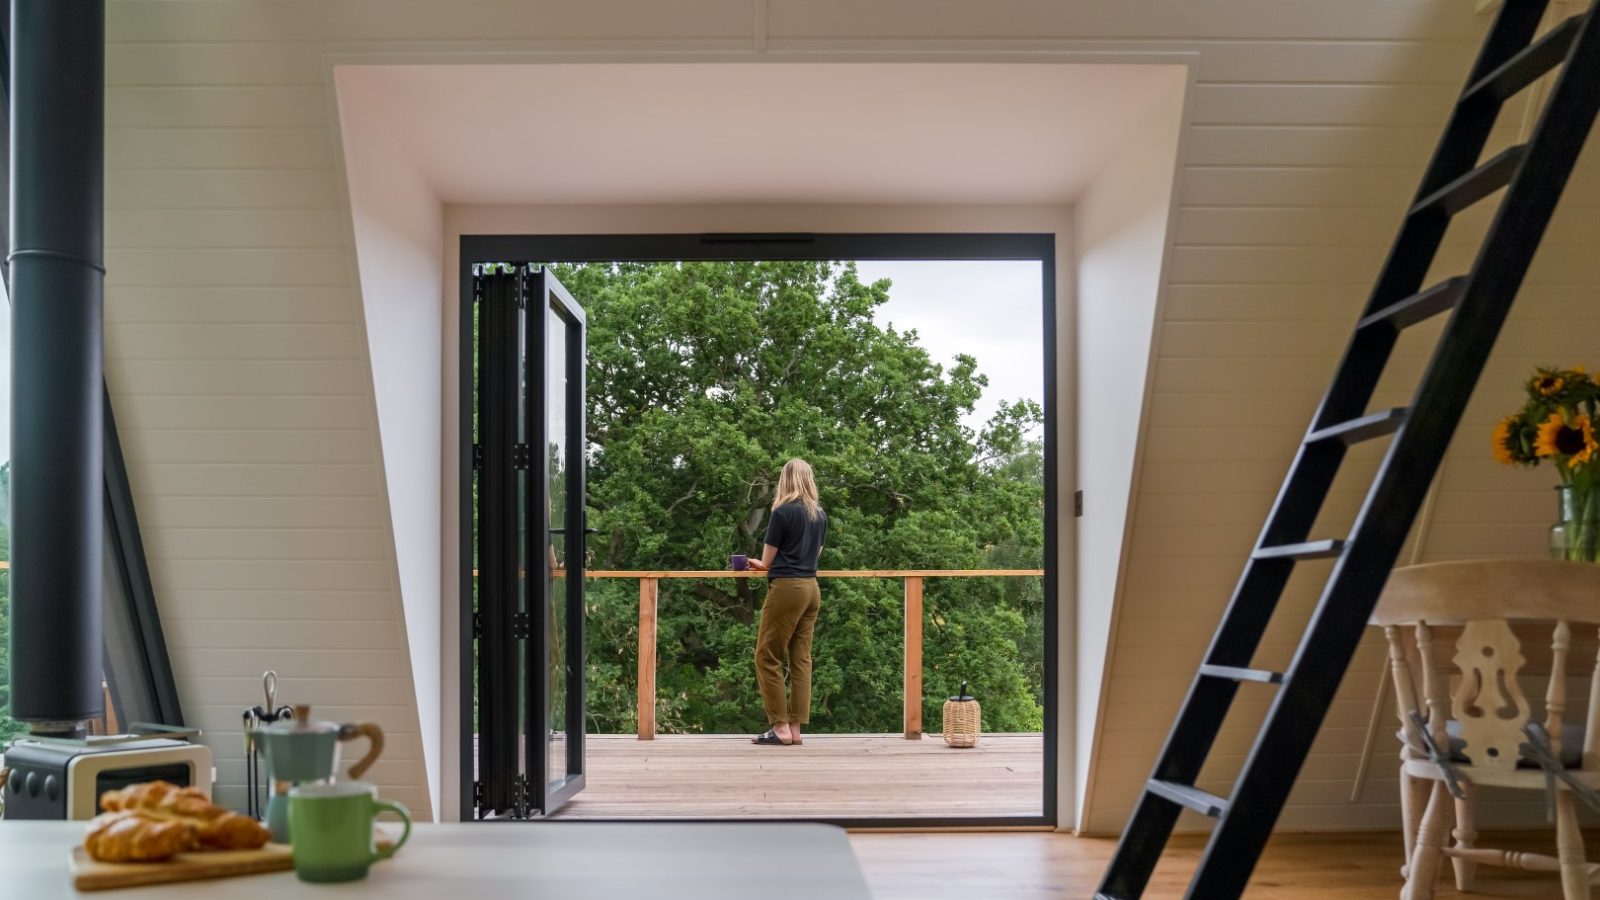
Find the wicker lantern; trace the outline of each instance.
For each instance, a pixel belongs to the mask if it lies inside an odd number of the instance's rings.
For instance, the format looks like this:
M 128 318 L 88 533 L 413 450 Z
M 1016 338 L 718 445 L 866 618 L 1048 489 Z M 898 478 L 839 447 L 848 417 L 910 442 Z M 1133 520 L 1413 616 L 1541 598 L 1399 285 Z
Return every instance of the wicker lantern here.
M 958 696 L 950 697 L 943 707 L 943 737 L 948 746 L 959 748 L 969 748 L 975 746 L 981 733 L 981 708 L 979 702 L 967 693 L 967 682 L 963 681 Z

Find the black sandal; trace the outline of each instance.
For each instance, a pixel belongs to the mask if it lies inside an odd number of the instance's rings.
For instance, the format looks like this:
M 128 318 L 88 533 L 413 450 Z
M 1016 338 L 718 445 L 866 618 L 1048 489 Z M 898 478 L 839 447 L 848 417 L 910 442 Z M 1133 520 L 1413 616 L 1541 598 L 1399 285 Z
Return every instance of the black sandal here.
M 791 742 L 785 741 L 776 735 L 775 730 L 769 729 L 767 732 L 752 739 L 752 744 L 766 745 L 789 746 Z

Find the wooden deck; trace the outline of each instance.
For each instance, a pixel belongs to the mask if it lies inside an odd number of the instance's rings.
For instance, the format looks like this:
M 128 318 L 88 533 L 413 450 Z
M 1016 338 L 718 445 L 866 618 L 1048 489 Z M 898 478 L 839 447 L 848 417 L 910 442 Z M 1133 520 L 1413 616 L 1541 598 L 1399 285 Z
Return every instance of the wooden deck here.
M 756 746 L 744 735 L 662 735 L 651 741 L 640 741 L 633 735 L 592 735 L 587 738 L 587 787 L 556 818 L 718 818 L 1013 817 L 1042 815 L 1043 736 L 1036 734 L 983 735 L 977 747 L 958 750 L 947 747 L 938 735 L 911 741 L 900 735 L 807 735 L 798 747 Z

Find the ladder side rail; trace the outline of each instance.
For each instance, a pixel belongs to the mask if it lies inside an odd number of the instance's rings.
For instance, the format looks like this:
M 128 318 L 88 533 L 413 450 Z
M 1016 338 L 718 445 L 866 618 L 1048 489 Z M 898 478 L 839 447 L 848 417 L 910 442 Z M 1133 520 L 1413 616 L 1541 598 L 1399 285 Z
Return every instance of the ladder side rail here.
M 1456 103 L 1412 201 L 1413 206 L 1474 167 L 1485 146 L 1503 101 L 1487 97 L 1467 103 Z M 1427 217 L 1420 221 L 1406 220 L 1378 277 L 1364 314 L 1370 314 L 1417 291 L 1448 222 Z M 1511 2 L 1503 4 L 1464 85 L 1463 92 L 1530 44 L 1548 6 L 1548 0 L 1531 0 L 1525 3 Z M 1418 251 L 1425 251 L 1420 269 L 1416 265 Z
M 1457 103 L 1450 116 L 1362 312 L 1362 319 L 1419 292 L 1449 227 L 1448 215 L 1411 215 L 1410 208 L 1473 168 L 1482 154 L 1504 101 L 1488 96 L 1466 103 Z M 1312 419 L 1310 431 L 1323 429 L 1363 414 L 1399 336 L 1391 329 L 1356 329 L 1324 399 Z M 1494 22 L 1463 88 L 1463 93 L 1531 43 L 1548 5 L 1548 0 L 1504 3 Z
M 1294 566 L 1293 559 L 1254 559 L 1263 548 L 1305 541 L 1346 453 L 1345 446 L 1331 443 L 1301 445 L 1203 660 L 1208 665 L 1248 668 Z M 1398 339 L 1397 329 L 1356 329 L 1334 380 L 1307 429 L 1307 435 L 1363 414 Z M 1448 216 L 1407 216 L 1394 246 L 1411 246 L 1410 256 L 1391 253 L 1368 304 L 1368 313 L 1419 291 L 1448 226 Z M 1455 110 L 1417 191 L 1418 200 L 1472 168 L 1484 148 L 1500 105 L 1494 102 L 1469 111 Z M 1219 728 L 1237 688 L 1197 675 L 1187 700 L 1200 702 L 1197 716 L 1180 715 L 1166 744 L 1183 748 L 1182 758 L 1205 757 L 1217 730 L 1204 727 L 1214 720 Z M 1507 5 L 1497 18 L 1466 83 L 1470 86 L 1528 45 L 1543 16 L 1546 0 Z M 1152 778 L 1191 784 L 1200 766 L 1184 766 L 1163 749 Z M 1186 700 L 1185 712 L 1195 706 Z
M 1306 540 L 1344 456 L 1342 444 L 1301 444 L 1205 654 L 1205 664 L 1248 667 L 1293 570 L 1293 559 L 1254 560 L 1254 550 Z M 1152 779 L 1191 785 L 1197 777 L 1237 692 L 1237 683 L 1196 675 L 1153 767 Z M 1362 413 L 1399 336 L 1393 329 L 1371 328 L 1355 331 L 1332 384 L 1307 428 L 1307 435 Z M 1419 288 L 1449 223 L 1430 217 L 1408 217 L 1363 315 Z M 1463 115 L 1458 109 L 1446 134 L 1472 144 L 1468 152 L 1447 152 L 1442 141 L 1417 192 L 1418 200 L 1433 192 L 1432 183 L 1444 184 L 1470 169 L 1485 144 L 1494 117 Z M 1179 816 L 1179 807 L 1145 792 L 1136 806 L 1113 859 L 1123 860 L 1125 848 L 1164 843 Z M 1530 26 L 1520 5 L 1503 9 L 1467 83 L 1471 84 L 1515 53 L 1517 39 L 1527 39 L 1540 18 L 1534 15 Z M 1103 891 L 1111 896 L 1135 895 L 1148 877 L 1149 871 L 1134 880 L 1108 877 Z M 1419 255 L 1426 258 L 1420 267 L 1413 262 Z
M 1238 689 L 1237 681 L 1207 677 L 1197 672 L 1155 763 L 1150 779 L 1192 785 L 1199 775 Z M 1291 559 L 1249 560 L 1203 660 L 1208 664 L 1247 667 L 1295 564 Z M 1256 547 L 1278 542 L 1289 543 L 1305 539 L 1346 449 L 1338 444 L 1301 446 Z M 1123 832 L 1099 892 L 1117 898 L 1140 896 L 1159 856 L 1158 849 L 1168 839 L 1182 808 L 1144 789 Z
M 1253 551 L 1204 659 L 1207 664 L 1247 667 L 1293 569 L 1290 559 L 1256 560 Z M 1154 766 L 1153 779 L 1193 785 L 1236 693 L 1237 682 L 1197 674 Z M 1305 540 L 1346 451 L 1341 444 L 1302 444 L 1259 537 L 1254 550 Z M 1181 808 L 1145 790 L 1139 800 L 1104 876 L 1099 894 L 1108 898 L 1140 897 Z M 1390 328 L 1357 329 L 1329 389 L 1307 429 L 1307 435 L 1362 413 L 1399 336 Z M 1362 316 L 1408 296 L 1420 288 L 1444 235 L 1449 219 L 1408 215 Z M 1417 202 L 1471 169 L 1485 146 L 1500 104 L 1478 105 L 1464 110 L 1458 104 L 1415 195 Z M 1494 22 L 1465 85 L 1469 88 L 1531 43 L 1549 0 L 1505 4 Z
M 1204 659 L 1210 665 L 1248 667 L 1294 564 L 1289 560 L 1252 560 L 1246 565 Z M 1303 445 L 1292 463 L 1253 550 L 1305 541 L 1343 460 L 1345 448 L 1339 445 Z M 1308 435 L 1364 414 L 1399 336 L 1395 329 L 1357 328 L 1337 368 L 1334 379 L 1306 430 Z M 1436 215 L 1407 215 L 1362 316 L 1366 316 L 1419 291 L 1446 232 L 1450 218 Z M 1501 103 L 1488 102 L 1455 109 L 1415 196 L 1418 201 L 1471 169 L 1485 147 Z M 1465 84 L 1470 86 L 1530 44 L 1549 0 L 1505 4 L 1496 19 Z
M 1434 156 L 1421 182 L 1413 202 L 1419 201 L 1472 168 L 1494 124 L 1492 114 L 1487 124 L 1474 114 L 1480 109 L 1478 100 L 1468 103 L 1459 103 L 1447 123 Z M 1463 95 L 1476 83 L 1533 43 L 1550 0 L 1510 0 L 1502 4 L 1463 88 Z M 1497 108 L 1500 104 L 1485 97 L 1485 103 Z M 1456 152 L 1454 148 L 1459 144 L 1462 151 L 1472 152 Z
M 1187 895 L 1196 898 L 1236 897 L 1242 892 L 1366 628 L 1368 620 L 1490 354 L 1600 108 L 1600 25 L 1593 14 L 1585 21 L 1534 132 L 1527 158 L 1512 182 L 1475 261 L 1470 280 L 1416 392 L 1412 417 L 1395 436 L 1357 520 L 1344 556 L 1340 557 L 1233 791 L 1231 805 L 1215 829 Z

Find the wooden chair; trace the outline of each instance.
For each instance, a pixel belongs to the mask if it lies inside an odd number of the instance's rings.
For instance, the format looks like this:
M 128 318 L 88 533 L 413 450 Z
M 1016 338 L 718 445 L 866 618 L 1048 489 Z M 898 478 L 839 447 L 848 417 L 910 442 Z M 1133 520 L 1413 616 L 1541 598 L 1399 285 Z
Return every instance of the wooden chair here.
M 1587 899 L 1600 867 L 1587 863 L 1575 805 L 1582 802 L 1558 780 L 1555 800 L 1557 857 L 1477 847 L 1475 810 L 1478 788 L 1489 786 L 1545 792 L 1546 774 L 1522 756 L 1518 746 L 1528 740 L 1522 727 L 1534 718 L 1519 680 L 1547 669 L 1543 721 L 1555 754 L 1584 784 L 1600 786 L 1600 709 L 1600 658 L 1586 639 L 1589 682 L 1588 714 L 1581 727 L 1567 724 L 1567 669 L 1575 625 L 1586 638 L 1600 622 L 1600 565 L 1559 561 L 1510 560 L 1439 563 L 1400 568 L 1393 571 L 1371 621 L 1386 632 L 1402 729 L 1400 790 L 1407 864 L 1402 900 L 1431 899 L 1444 857 L 1452 858 L 1458 890 L 1471 891 L 1478 864 L 1560 873 L 1565 900 Z M 1453 799 L 1441 768 L 1430 759 L 1411 716 L 1417 714 L 1437 748 L 1448 748 L 1466 799 Z M 1451 806 L 1454 810 L 1453 844 L 1444 846 Z M 1455 677 L 1439 656 L 1449 651 Z M 1444 649 L 1454 633 L 1453 652 Z

